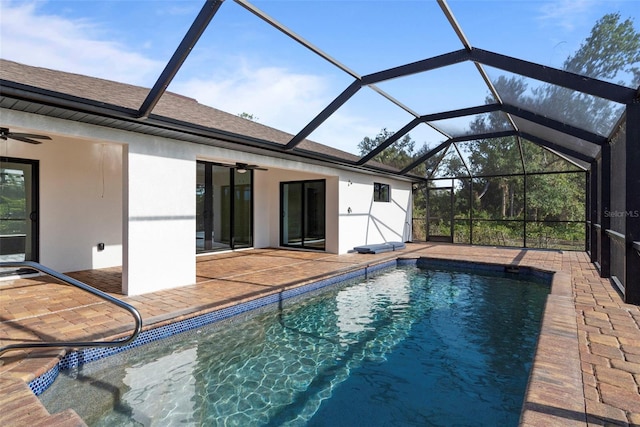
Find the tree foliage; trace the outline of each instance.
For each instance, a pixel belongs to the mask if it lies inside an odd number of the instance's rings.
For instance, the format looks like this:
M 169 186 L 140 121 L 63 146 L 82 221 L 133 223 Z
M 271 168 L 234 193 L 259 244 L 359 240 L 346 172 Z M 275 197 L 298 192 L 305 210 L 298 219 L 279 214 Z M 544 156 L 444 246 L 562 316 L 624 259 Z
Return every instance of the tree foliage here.
M 238 114 L 237 115 L 237 116 L 242 118 L 257 122 L 259 119 L 258 117 L 253 114 L 245 112 L 243 112 Z
M 618 13 L 606 14 L 596 22 L 589 35 L 574 54 L 569 56 L 564 62 L 563 70 L 606 81 L 612 81 L 635 88 L 640 82 L 640 34 L 634 29 L 632 20 L 628 19 L 622 21 Z M 607 137 L 624 107 L 600 98 L 580 93 L 556 85 L 543 85 L 532 89 L 532 97 L 525 98 L 526 104 L 534 111 L 544 111 L 546 115 L 595 132 Z
M 402 169 L 413 159 L 414 155 L 415 142 L 411 139 L 410 134 L 406 134 L 387 148 L 373 158 L 373 160 L 388 166 L 398 169 Z M 364 137 L 362 141 L 357 145 L 361 155 L 365 155 L 394 135 L 394 133 L 389 131 L 384 127 L 374 138 Z
M 619 12 L 605 15 L 597 21 L 590 34 L 581 45 L 576 53 L 565 60 L 563 67 L 566 71 L 588 76 L 594 78 L 613 81 L 623 73 L 628 73 L 632 75 L 629 87 L 637 87 L 640 82 L 640 69 L 638 65 L 640 61 L 640 34 L 635 31 L 632 19 L 622 21 Z

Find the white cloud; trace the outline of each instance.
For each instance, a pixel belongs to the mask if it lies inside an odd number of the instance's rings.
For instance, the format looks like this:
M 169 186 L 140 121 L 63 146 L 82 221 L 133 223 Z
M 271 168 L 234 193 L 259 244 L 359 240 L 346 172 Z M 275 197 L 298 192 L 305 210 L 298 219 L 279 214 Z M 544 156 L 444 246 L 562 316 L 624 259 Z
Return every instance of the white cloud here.
M 545 2 L 539 7 L 540 14 L 538 18 L 543 24 L 548 25 L 558 26 L 567 31 L 571 31 L 583 24 L 586 18 L 589 14 L 587 12 L 597 5 L 599 1 L 593 0 L 555 0 L 550 2 Z
M 383 119 L 377 120 L 363 117 L 350 113 L 344 109 L 340 109 L 332 115 L 325 125 L 320 127 L 309 136 L 309 139 L 334 147 L 353 154 L 359 154 L 357 147 L 364 137 L 374 138 L 381 130 L 380 123 L 384 123 Z
M 293 134 L 297 133 L 330 103 L 343 88 L 331 88 L 330 82 L 321 76 L 310 74 L 297 73 L 284 68 L 251 64 L 249 60 L 236 58 L 228 63 L 239 64 L 237 68 L 220 73 L 219 69 L 209 77 L 202 77 L 180 80 L 179 76 L 170 88 L 171 91 L 195 98 L 199 102 L 233 114 L 248 113 L 258 118 L 258 122 Z M 363 138 L 362 129 L 357 118 L 341 115 L 337 112 L 329 126 L 323 126 L 313 135 L 312 139 L 331 146 L 341 146 L 341 141 L 350 139 L 344 132 L 358 134 L 356 144 Z
M 248 113 L 258 118 L 258 122 L 295 135 L 329 104 L 344 88 L 340 87 L 331 87 L 331 82 L 319 75 L 297 73 L 280 67 L 252 65 L 245 57 L 228 63 L 240 64 L 237 69 L 213 72 L 210 78 L 193 78 L 182 81 L 178 80 L 171 85 L 170 90 L 197 99 L 200 103 L 214 107 L 232 114 Z M 364 136 L 375 136 L 380 130 L 378 126 L 373 126 L 366 120 L 340 109 L 310 135 L 309 139 L 346 151 L 357 154 L 357 145 Z
M 124 46 L 112 41 L 102 40 L 97 36 L 105 30 L 98 24 L 86 19 L 73 20 L 54 15 L 41 13 L 38 9 L 39 2 L 19 3 L 0 1 L 0 54 L 2 58 L 27 64 L 136 84 L 150 86 L 163 68 L 162 63 L 132 52 Z
M 220 76 L 217 72 L 209 78 L 191 78 L 184 81 L 176 81 L 171 87 L 172 91 L 196 98 L 201 103 L 215 107 L 234 114 L 245 112 L 258 117 L 260 122 L 277 127 L 282 130 L 290 131 L 295 127 L 294 123 L 303 120 L 319 108 L 319 98 L 324 96 L 325 84 L 320 76 L 293 73 L 282 68 L 270 67 L 259 68 L 243 65 L 232 73 L 227 72 Z

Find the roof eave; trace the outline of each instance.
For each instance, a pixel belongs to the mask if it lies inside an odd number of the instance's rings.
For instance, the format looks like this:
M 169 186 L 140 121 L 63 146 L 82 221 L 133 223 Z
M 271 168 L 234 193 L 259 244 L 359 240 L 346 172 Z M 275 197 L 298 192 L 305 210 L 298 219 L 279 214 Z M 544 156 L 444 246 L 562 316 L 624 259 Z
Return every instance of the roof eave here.
M 290 160 L 296 160 L 319 165 L 329 165 L 341 169 L 388 176 L 404 181 L 414 182 L 415 180 L 395 172 L 368 166 L 358 166 L 353 162 L 344 160 L 337 157 L 304 150 L 285 151 L 283 144 L 182 121 L 154 114 L 146 118 L 139 118 L 137 110 L 69 95 L 5 80 L 0 80 L 0 97 L 17 101 L 27 102 L 32 106 L 29 110 L 34 111 L 41 107 L 50 107 L 45 115 L 60 118 L 60 111 L 79 113 L 92 117 L 112 119 L 108 127 L 126 130 L 132 124 L 138 125 L 137 133 L 157 135 L 159 129 L 163 136 L 182 141 L 233 149 L 254 154 L 269 155 Z M 91 120 L 76 120 L 79 122 Z M 1 108 L 12 108 L 5 106 Z

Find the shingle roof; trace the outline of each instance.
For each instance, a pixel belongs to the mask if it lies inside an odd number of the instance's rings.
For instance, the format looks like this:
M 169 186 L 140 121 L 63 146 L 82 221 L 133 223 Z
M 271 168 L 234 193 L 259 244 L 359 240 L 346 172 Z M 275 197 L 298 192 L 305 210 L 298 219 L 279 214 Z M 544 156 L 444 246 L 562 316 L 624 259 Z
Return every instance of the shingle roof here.
M 149 92 L 148 88 L 72 73 L 31 66 L 0 58 L 0 79 L 78 98 L 125 108 L 137 111 Z M 212 129 L 284 145 L 290 141 L 293 135 L 265 125 L 198 103 L 195 99 L 167 91 L 163 95 L 153 111 L 153 115 L 160 116 Z M 358 157 L 349 153 L 305 139 L 296 149 L 305 150 L 342 159 L 348 161 L 357 161 Z

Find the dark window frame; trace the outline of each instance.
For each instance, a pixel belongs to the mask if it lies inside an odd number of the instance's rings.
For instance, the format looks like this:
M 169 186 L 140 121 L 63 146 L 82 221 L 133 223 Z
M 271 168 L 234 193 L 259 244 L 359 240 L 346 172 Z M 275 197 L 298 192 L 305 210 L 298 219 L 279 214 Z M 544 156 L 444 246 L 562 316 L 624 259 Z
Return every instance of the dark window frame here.
M 226 250 L 233 250 L 250 248 L 254 246 L 254 223 L 255 215 L 254 204 L 255 190 L 254 181 L 255 177 L 253 169 L 249 169 L 246 173 L 250 174 L 250 184 L 248 184 L 250 190 L 249 235 L 248 242 L 236 242 L 236 233 L 237 229 L 236 224 L 236 190 L 242 187 L 246 187 L 247 184 L 236 185 L 236 178 L 237 168 L 233 167 L 229 167 L 229 180 L 227 184 L 221 186 L 217 196 L 228 203 L 229 213 L 225 215 L 221 207 L 218 212 L 211 211 L 207 214 L 203 214 L 205 223 L 204 227 L 205 235 L 211 235 L 213 231 L 214 216 L 227 217 L 224 221 L 229 231 L 219 233 L 222 235 L 228 233 L 229 235 L 222 238 L 219 242 L 224 242 L 229 247 L 213 247 L 213 241 L 204 243 L 204 248 L 200 249 L 196 246 L 196 254 L 216 252 Z M 214 167 L 225 167 L 225 165 L 215 162 L 204 160 L 196 160 L 196 165 L 203 165 L 205 169 L 205 185 L 210 187 L 208 192 L 204 192 L 205 198 L 205 206 L 212 205 L 214 195 L 212 177 Z M 198 208 L 196 205 L 196 217 L 199 215 Z M 227 199 L 222 195 L 227 191 Z M 196 227 L 198 227 L 197 222 L 196 218 Z
M 31 166 L 31 211 L 28 216 L 31 222 L 30 224 L 31 256 L 27 261 L 40 262 L 40 160 L 24 158 L 17 158 L 5 156 L 0 156 L 0 163 L 17 163 Z M 33 270 L 28 271 L 33 272 Z
M 391 200 L 391 189 L 390 184 L 387 184 L 374 182 L 373 186 L 374 188 L 374 202 L 382 202 L 389 203 Z
M 312 180 L 307 180 L 285 181 L 280 182 L 280 221 L 279 225 L 280 231 L 280 247 L 291 247 L 308 250 L 321 251 L 326 251 L 326 245 L 327 230 L 326 217 L 327 191 L 326 179 L 316 179 Z M 302 185 L 302 191 L 303 195 L 306 184 L 321 183 L 324 196 L 324 219 L 322 237 L 323 241 L 322 246 L 313 246 L 306 244 L 304 236 L 307 234 L 305 229 L 301 233 L 303 237 L 300 245 L 285 242 L 284 227 L 285 227 L 284 220 L 284 189 L 285 185 L 298 184 Z M 303 202 L 301 213 L 301 224 L 304 224 L 307 214 L 305 205 Z

